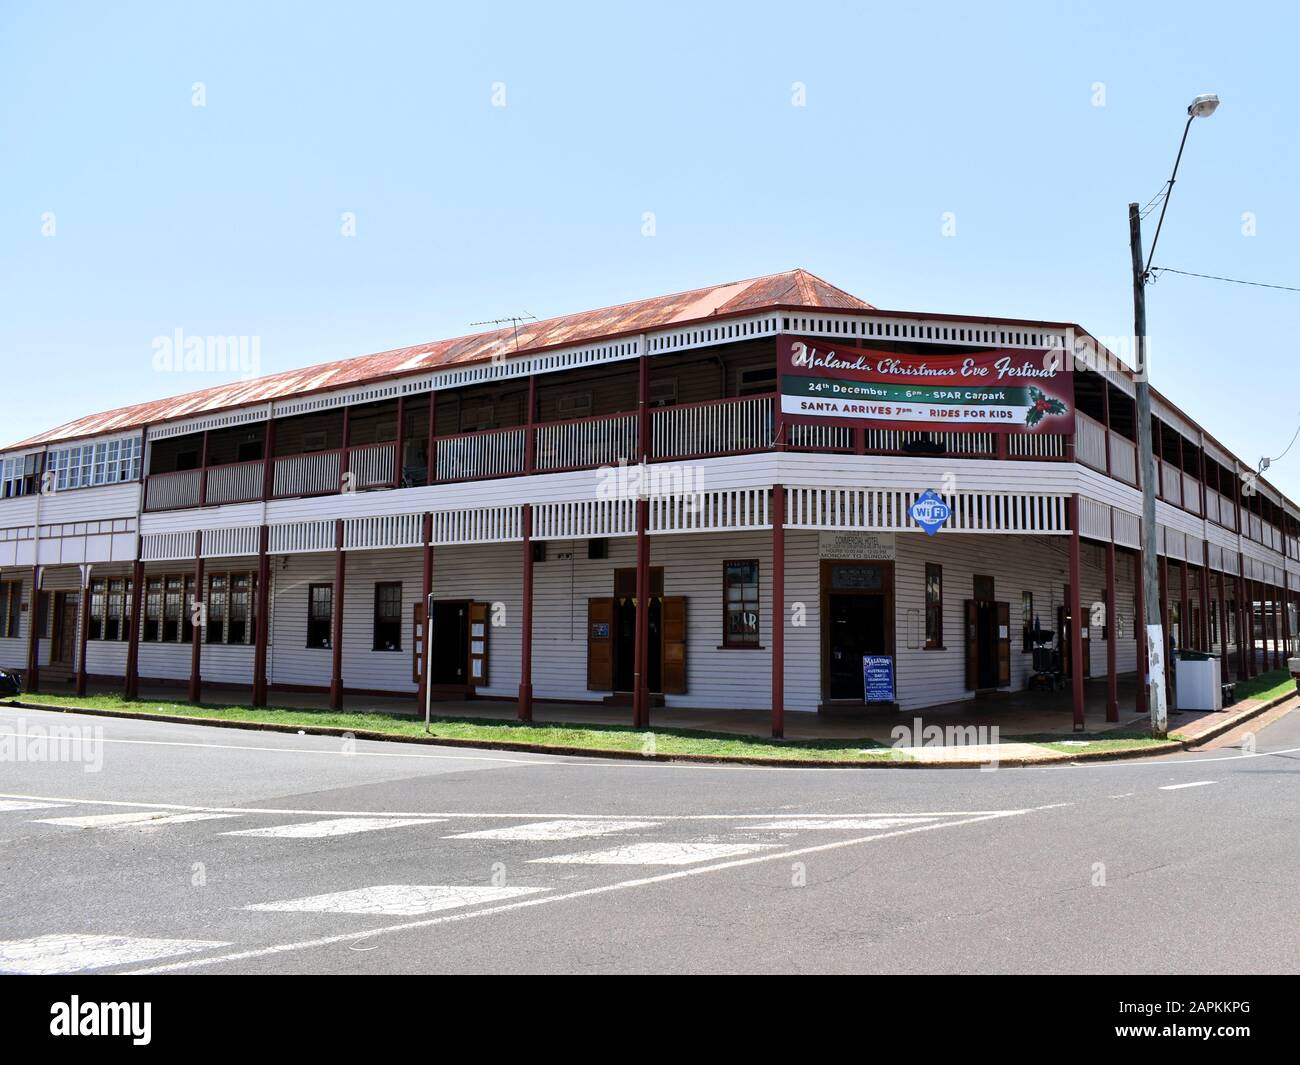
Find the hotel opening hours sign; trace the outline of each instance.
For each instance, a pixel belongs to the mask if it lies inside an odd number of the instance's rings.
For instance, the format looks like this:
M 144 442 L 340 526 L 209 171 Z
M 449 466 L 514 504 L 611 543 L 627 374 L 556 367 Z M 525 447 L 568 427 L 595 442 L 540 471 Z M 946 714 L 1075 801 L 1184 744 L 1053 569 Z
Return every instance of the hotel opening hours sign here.
M 1000 349 L 938 355 L 908 355 L 782 335 L 778 340 L 781 410 L 785 421 L 935 431 L 954 430 L 1011 433 L 1072 433 L 1074 429 L 1073 380 L 1068 360 L 1062 352 Z

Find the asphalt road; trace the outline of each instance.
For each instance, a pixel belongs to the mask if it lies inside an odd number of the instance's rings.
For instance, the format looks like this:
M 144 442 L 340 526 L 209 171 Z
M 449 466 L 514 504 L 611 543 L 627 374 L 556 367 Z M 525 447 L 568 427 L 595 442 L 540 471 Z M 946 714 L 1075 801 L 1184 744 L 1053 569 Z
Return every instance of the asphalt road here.
M 0 972 L 422 973 L 427 972 L 1298 972 L 1300 964 L 1300 713 L 1288 714 L 1253 737 L 1256 749 L 1227 748 L 1157 760 L 987 771 L 931 769 L 838 770 L 687 766 L 425 747 L 0 709 Z M 80 744 L 41 740 L 50 728 L 74 728 Z

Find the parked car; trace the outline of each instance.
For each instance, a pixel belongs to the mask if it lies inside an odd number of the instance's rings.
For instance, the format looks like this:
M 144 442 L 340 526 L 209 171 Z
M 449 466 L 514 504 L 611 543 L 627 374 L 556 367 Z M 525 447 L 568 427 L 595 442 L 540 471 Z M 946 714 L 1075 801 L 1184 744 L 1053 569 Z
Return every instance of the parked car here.
M 1296 682 L 1297 690 L 1300 691 L 1300 657 L 1288 658 L 1287 666 L 1290 673 Z
M 22 688 L 22 679 L 21 675 L 12 671 L 0 668 L 0 697 L 13 697 L 21 694 Z

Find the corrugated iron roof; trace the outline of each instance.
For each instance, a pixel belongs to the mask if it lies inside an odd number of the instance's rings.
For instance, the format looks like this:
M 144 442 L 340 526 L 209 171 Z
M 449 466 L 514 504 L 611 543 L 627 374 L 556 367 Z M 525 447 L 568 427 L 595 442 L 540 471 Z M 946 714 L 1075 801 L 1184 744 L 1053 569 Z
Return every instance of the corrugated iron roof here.
M 158 401 L 142 403 L 83 417 L 13 445 L 12 449 L 134 429 L 173 420 L 456 365 L 469 364 L 516 353 L 516 330 L 512 327 L 341 360 L 227 384 Z M 708 319 L 776 307 L 809 307 L 837 310 L 873 310 L 872 306 L 803 269 L 796 270 L 518 325 L 517 353 L 522 354 Z

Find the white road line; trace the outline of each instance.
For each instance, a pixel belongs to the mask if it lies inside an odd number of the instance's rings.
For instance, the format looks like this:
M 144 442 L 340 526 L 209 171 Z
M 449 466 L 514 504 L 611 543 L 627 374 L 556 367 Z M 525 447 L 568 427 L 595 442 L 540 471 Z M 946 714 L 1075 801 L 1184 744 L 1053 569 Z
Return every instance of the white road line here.
M 275 902 L 247 905 L 244 910 L 270 912 L 294 912 L 392 916 L 413 916 L 488 902 L 495 902 L 544 890 L 536 887 L 502 887 L 446 885 L 380 885 L 372 887 Z
M 206 812 L 245 815 L 300 815 L 320 817 L 402 817 L 406 818 L 507 820 L 578 819 L 596 822 L 633 818 L 660 821 L 717 821 L 764 820 L 792 816 L 788 810 L 763 813 L 669 814 L 594 814 L 577 812 L 549 813 L 534 811 L 523 813 L 495 811 L 458 812 L 448 811 L 423 812 L 373 811 L 356 811 L 263 807 L 214 807 L 171 803 L 27 795 L 0 792 L 0 797 L 60 804 Z M 932 811 L 839 812 L 832 814 L 798 814 L 804 818 L 953 817 L 1000 816 L 1027 812 L 1021 809 L 999 810 Z M 1067 802 L 1032 808 L 1040 810 L 1071 805 Z
M 29 939 L 0 941 L 0 972 L 33 975 L 65 974 L 117 965 L 137 964 L 176 955 L 229 946 L 226 942 L 212 941 L 140 938 L 103 935 L 45 935 Z
M 900 815 L 895 817 L 857 818 L 830 818 L 824 819 L 790 818 L 757 824 L 749 824 L 742 826 L 745 830 L 753 831 L 772 830 L 870 830 L 891 828 L 934 820 L 932 817 Z
M 1212 785 L 1218 781 L 1204 780 L 1173 785 L 1161 786 L 1159 790 L 1176 790 Z
M 484 753 L 487 749 L 470 749 L 467 754 L 430 754 L 417 751 L 401 752 L 359 750 L 338 750 L 295 747 L 276 747 L 179 741 L 169 741 L 100 737 L 93 742 L 168 747 L 178 747 L 275 753 L 325 755 L 349 758 L 358 757 L 400 758 L 451 761 L 497 762 L 520 765 L 548 765 L 569 763 L 553 762 L 550 757 L 510 758 Z M 0 729 L 0 736 L 25 736 L 25 734 Z M 340 740 L 344 737 L 323 736 L 318 738 Z
M 1259 750 L 1219 756 L 1203 756 L 1184 758 L 1153 756 L 1148 759 L 1132 759 L 1115 761 L 1071 762 L 1067 764 L 1067 768 L 1076 769 L 1099 769 L 1156 768 L 1167 769 L 1193 767 L 1209 763 L 1287 755 L 1300 752 L 1300 747 L 1269 750 Z
M 988 814 L 959 821 L 940 822 L 850 839 L 734 859 L 703 866 L 697 866 L 556 895 L 548 895 L 452 914 L 377 928 L 190 960 L 132 970 L 130 975 L 156 974 L 224 963 L 241 961 L 366 939 L 373 936 L 430 927 L 624 890 L 768 862 L 781 861 L 809 854 L 832 851 L 876 841 L 929 831 L 957 827 L 1054 808 L 1063 804 L 1053 806 Z
M 771 848 L 775 845 L 755 844 L 720 844 L 693 842 L 644 842 L 598 851 L 574 853 L 530 860 L 530 864 L 642 865 L 685 865 L 737 856 Z
M 33 810 L 58 808 L 67 804 L 47 802 L 36 802 L 16 800 L 0 800 L 0 812 L 26 811 Z
M 564 819 L 456 834 L 443 837 L 447 839 L 489 840 L 502 841 L 553 841 L 597 837 L 613 833 L 658 827 L 659 821 Z
M 365 818 L 344 818 L 225 832 L 220 835 L 277 838 L 316 839 L 422 824 L 435 824 L 439 821 L 426 818 L 389 818 L 369 817 Z
M 37 819 L 33 822 L 55 826 L 82 829 L 107 828 L 131 825 L 138 826 L 164 826 L 182 823 L 228 818 L 235 815 L 222 813 L 176 813 L 152 812 L 124 813 Z

